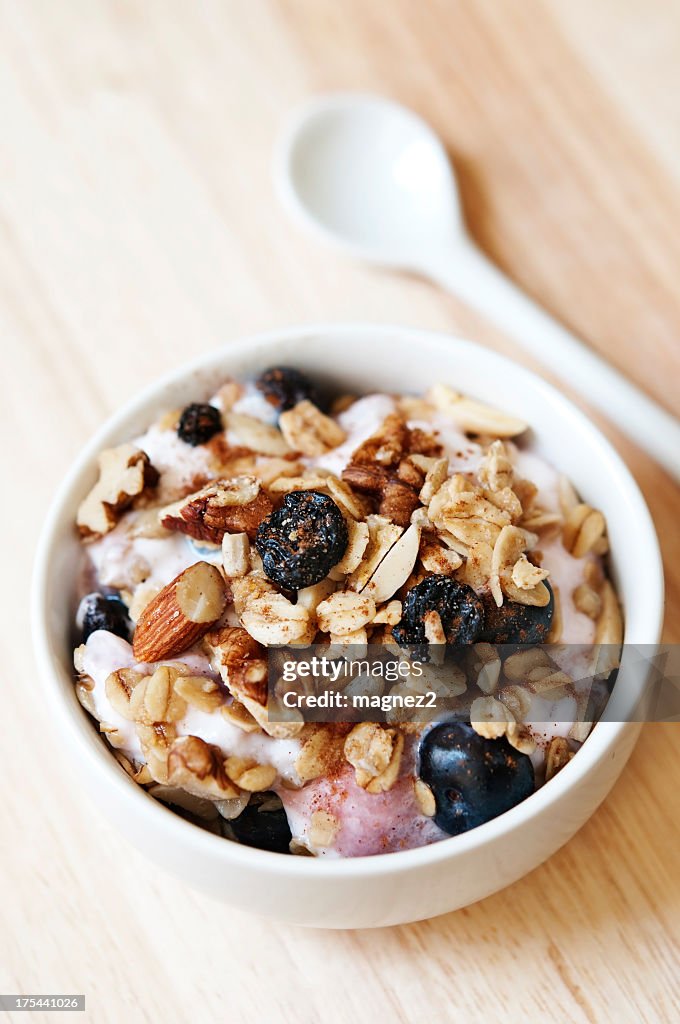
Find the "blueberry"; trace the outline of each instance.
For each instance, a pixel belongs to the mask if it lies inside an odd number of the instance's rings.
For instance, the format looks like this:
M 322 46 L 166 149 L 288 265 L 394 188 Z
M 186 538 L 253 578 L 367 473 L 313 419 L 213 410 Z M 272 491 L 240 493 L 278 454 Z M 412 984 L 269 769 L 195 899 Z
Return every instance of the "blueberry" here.
M 483 600 L 485 616 L 485 627 L 480 639 L 491 643 L 502 644 L 538 644 L 546 641 L 551 627 L 554 613 L 554 592 L 546 579 L 545 583 L 550 595 L 549 603 L 543 607 L 538 607 L 507 601 L 499 608 L 491 595 L 484 595 Z
M 325 494 L 311 490 L 289 492 L 281 507 L 262 521 L 258 527 L 255 544 L 262 559 L 265 573 L 276 583 L 287 590 L 298 590 L 316 584 L 326 577 L 331 568 L 343 557 L 348 541 L 348 533 L 344 518 L 338 506 Z
M 192 446 L 196 446 L 206 443 L 217 433 L 222 430 L 222 423 L 220 411 L 214 406 L 206 403 L 192 403 L 182 411 L 177 429 L 177 433 L 180 439 Z
M 467 645 L 475 642 L 480 636 L 484 622 L 484 612 L 481 600 L 472 588 L 444 575 L 433 574 L 427 577 L 410 589 L 407 594 L 403 606 L 402 619 L 392 630 L 393 638 L 402 646 L 423 645 L 426 641 L 424 617 L 428 611 L 435 611 L 439 614 L 447 643 Z
M 320 400 L 315 388 L 306 376 L 299 370 L 289 367 L 282 366 L 269 368 L 259 375 L 255 382 L 256 386 L 268 401 L 279 413 L 292 408 L 301 401 L 306 400 L 312 401 L 315 405 L 320 406 Z
M 238 841 L 245 845 L 273 852 L 288 854 L 292 836 L 285 811 L 278 797 L 270 792 L 252 795 L 247 806 L 238 817 L 229 822 L 231 830 Z
M 514 749 L 504 737 L 492 740 L 479 736 L 469 723 L 462 722 L 446 722 L 435 726 L 425 734 L 420 747 L 420 777 L 432 788 L 436 804 L 435 823 L 444 831 L 452 835 L 459 834 L 492 819 L 513 807 L 534 792 L 534 772 L 531 760 L 528 756 Z
M 99 593 L 92 593 L 83 598 L 79 607 L 77 619 L 81 624 L 82 636 L 82 642 L 86 642 L 89 636 L 97 630 L 105 630 L 125 639 L 129 639 L 132 627 L 126 606 L 119 596 L 106 596 Z

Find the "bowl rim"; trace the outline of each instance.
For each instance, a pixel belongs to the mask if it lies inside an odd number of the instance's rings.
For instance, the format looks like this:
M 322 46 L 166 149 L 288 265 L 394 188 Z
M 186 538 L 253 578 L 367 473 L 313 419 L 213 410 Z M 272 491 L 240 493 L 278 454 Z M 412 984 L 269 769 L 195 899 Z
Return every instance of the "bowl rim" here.
M 352 858 L 313 858 L 286 856 L 230 842 L 180 817 L 129 778 L 96 732 L 86 712 L 75 702 L 64 701 L 56 668 L 58 642 L 53 640 L 48 619 L 48 590 L 54 549 L 53 541 L 66 515 L 72 518 L 80 480 L 91 469 L 97 454 L 124 425 L 157 399 L 167 386 L 181 384 L 184 379 L 218 366 L 228 372 L 229 357 L 245 354 L 255 362 L 258 353 L 290 340 L 361 334 L 389 337 L 396 345 L 416 342 L 435 348 L 445 345 L 449 359 L 453 348 L 521 375 L 529 387 L 542 392 L 561 413 L 591 434 L 592 450 L 609 461 L 633 508 L 640 530 L 635 543 L 645 547 L 645 566 L 650 580 L 644 589 L 651 644 L 658 642 L 663 622 L 664 585 L 662 561 L 652 517 L 638 486 L 625 463 L 596 425 L 555 387 L 528 368 L 495 351 L 444 330 L 355 321 L 305 324 L 240 337 L 169 371 L 135 394 L 101 424 L 73 461 L 51 502 L 36 550 L 31 595 L 31 616 L 36 657 L 45 694 L 61 726 L 73 743 L 73 756 L 87 759 L 100 791 L 103 811 L 111 801 L 103 798 L 107 787 L 113 787 L 114 795 L 146 818 L 154 831 L 179 850 L 190 847 L 210 858 L 284 878 L 324 879 L 346 877 L 364 878 L 431 866 L 467 853 L 522 828 L 577 785 L 604 760 L 631 724 L 626 722 L 598 722 L 583 747 L 562 771 L 521 803 L 488 822 L 462 834 L 419 848 Z

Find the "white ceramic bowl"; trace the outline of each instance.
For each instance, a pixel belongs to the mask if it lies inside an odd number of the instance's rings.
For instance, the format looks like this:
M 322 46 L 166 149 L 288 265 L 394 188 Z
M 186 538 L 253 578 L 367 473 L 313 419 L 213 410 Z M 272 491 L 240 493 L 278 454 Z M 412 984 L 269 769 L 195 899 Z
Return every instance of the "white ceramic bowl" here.
M 439 380 L 527 419 L 537 431 L 531 444 L 570 477 L 586 501 L 605 511 L 610 536 L 613 574 L 625 609 L 627 643 L 654 644 L 659 638 L 663 609 L 663 578 L 657 539 L 647 507 L 627 467 L 591 422 L 557 391 L 522 367 L 470 342 L 418 330 L 368 325 L 298 327 L 238 341 L 161 380 L 131 401 L 98 431 L 69 472 L 48 516 L 37 556 L 33 606 L 34 635 L 38 660 L 64 745 L 79 765 L 78 774 L 105 815 L 152 860 L 209 893 L 239 907 L 290 922 L 323 927 L 370 927 L 401 923 L 434 916 L 472 903 L 514 882 L 549 857 L 581 827 L 610 790 L 634 746 L 640 726 L 628 723 L 599 723 L 577 755 L 552 781 L 512 810 L 467 833 L 424 848 L 364 858 L 335 860 L 287 857 L 234 844 L 195 827 L 152 799 L 124 773 L 75 697 L 69 638 L 79 551 L 73 523 L 77 505 L 94 481 L 96 456 L 100 449 L 127 440 L 144 430 L 160 411 L 211 395 L 222 377 L 248 375 L 272 363 L 296 365 L 340 391 L 422 391 Z

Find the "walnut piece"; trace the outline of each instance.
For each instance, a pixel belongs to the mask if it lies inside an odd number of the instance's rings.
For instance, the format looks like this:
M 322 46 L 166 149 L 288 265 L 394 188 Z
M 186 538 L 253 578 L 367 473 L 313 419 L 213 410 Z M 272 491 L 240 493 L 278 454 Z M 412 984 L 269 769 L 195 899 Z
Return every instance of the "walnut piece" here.
M 261 521 L 271 513 L 273 506 L 271 500 L 260 488 L 260 483 L 255 477 L 245 475 L 226 480 L 217 480 L 191 495 L 162 510 L 159 515 L 162 526 L 168 530 L 181 532 L 195 539 L 217 544 L 221 544 L 226 533 L 244 533 L 252 540 Z
M 96 538 L 109 532 L 116 524 L 125 510 L 148 489 L 153 488 L 159 480 L 159 474 L 152 465 L 147 454 L 132 444 L 124 444 L 115 448 L 103 450 L 98 457 L 99 476 L 98 481 L 78 508 L 76 522 L 81 536 L 85 539 Z

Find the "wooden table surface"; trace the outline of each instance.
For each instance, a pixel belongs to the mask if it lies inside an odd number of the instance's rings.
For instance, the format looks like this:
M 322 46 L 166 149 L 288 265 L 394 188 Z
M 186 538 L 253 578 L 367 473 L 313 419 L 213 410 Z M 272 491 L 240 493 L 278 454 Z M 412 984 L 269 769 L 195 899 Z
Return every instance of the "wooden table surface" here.
M 295 322 L 342 319 L 401 322 L 457 331 L 506 352 L 514 349 L 481 318 L 424 283 L 355 266 L 292 230 L 277 205 L 270 183 L 270 148 L 288 107 L 318 90 L 345 88 L 379 91 L 412 105 L 440 131 L 455 158 L 470 228 L 487 253 L 524 288 L 671 410 L 680 404 L 680 6 L 659 0 L 506 0 L 223 0 L 219 2 L 6 0 L 0 4 L 0 305 L 3 456 L 3 703 L 0 726 L 3 757 L 0 987 L 7 992 L 85 992 L 91 1021 L 366 1022 L 370 1021 L 670 1021 L 679 1019 L 678 726 L 649 725 L 621 781 L 591 822 L 551 861 L 505 892 L 457 913 L 409 927 L 352 933 L 313 932 L 278 926 L 223 907 L 156 870 L 116 834 L 85 798 L 43 708 L 32 661 L 27 605 L 32 554 L 46 505 L 73 456 L 101 421 L 156 375 L 241 334 Z M 667 641 L 680 641 L 680 494 L 667 475 L 604 424 L 644 489 L 661 534 L 668 583 Z

